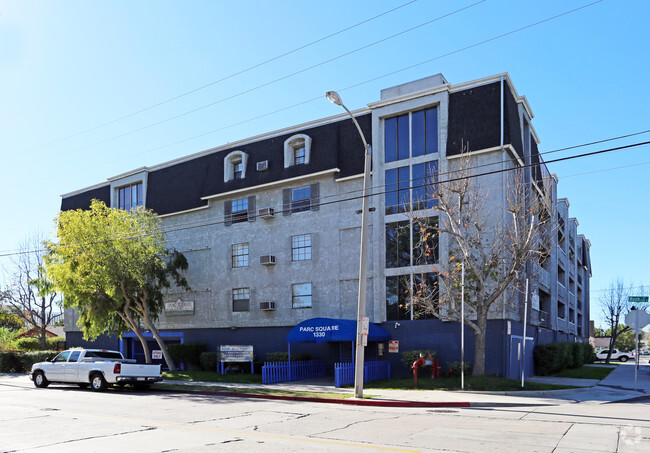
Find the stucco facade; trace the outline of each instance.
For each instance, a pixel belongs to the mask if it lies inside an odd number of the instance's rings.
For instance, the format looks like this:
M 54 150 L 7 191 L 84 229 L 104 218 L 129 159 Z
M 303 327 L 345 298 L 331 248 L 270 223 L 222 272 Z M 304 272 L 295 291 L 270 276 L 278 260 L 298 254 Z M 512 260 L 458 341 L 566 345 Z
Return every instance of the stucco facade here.
M 300 322 L 313 317 L 355 318 L 358 286 L 361 194 L 364 147 L 349 117 L 338 115 L 207 150 L 181 159 L 119 175 L 106 182 L 62 196 L 62 209 L 86 208 L 94 197 L 114 206 L 128 194 L 160 215 L 169 245 L 183 252 L 189 261 L 189 292 L 169 291 L 167 307 L 157 325 L 172 341 L 202 341 L 212 350 L 225 343 L 253 344 L 259 356 L 279 350 L 288 329 Z M 367 312 L 371 322 L 383 324 L 400 343 L 400 350 L 423 348 L 438 349 L 442 360 L 457 360 L 459 324 L 409 316 L 405 311 L 395 318 L 387 281 L 427 273 L 435 278 L 436 262 L 387 265 L 387 230 L 408 218 L 391 205 L 392 186 L 415 199 L 415 186 L 398 185 L 430 173 L 446 174 L 451 160 L 460 158 L 461 142 L 468 142 L 478 165 L 497 164 L 500 169 L 526 164 L 526 179 L 532 188 L 548 173 L 537 148 L 539 141 L 532 125 L 533 113 L 525 98 L 517 94 L 507 73 L 452 86 L 441 74 L 381 91 L 379 100 L 354 113 L 373 148 L 367 294 Z M 544 262 L 529 265 L 525 271 L 533 277 L 527 335 L 531 343 L 578 339 L 588 337 L 590 261 L 588 240 L 578 233 L 578 221 L 570 217 L 568 200 L 557 197 L 557 179 L 551 178 L 547 184 L 552 194 L 553 214 L 562 219 L 561 234 Z M 508 294 L 490 312 L 488 372 L 503 375 L 513 374 L 512 352 L 523 322 L 523 298 L 513 301 Z M 489 203 L 497 214 L 505 202 L 506 173 L 495 173 L 481 180 L 489 189 Z M 65 327 L 71 342 L 82 342 L 74 311 L 67 310 Z M 438 242 L 438 261 L 447 260 L 449 245 L 443 237 Z M 407 152 L 395 151 L 386 137 L 395 138 Z M 109 346 L 119 341 L 108 337 L 100 339 Z M 331 346 L 323 354 L 328 357 L 337 355 Z M 135 198 L 136 191 L 143 191 L 142 200 Z M 136 346 L 122 346 L 127 353 Z M 397 363 L 397 355 L 385 356 Z

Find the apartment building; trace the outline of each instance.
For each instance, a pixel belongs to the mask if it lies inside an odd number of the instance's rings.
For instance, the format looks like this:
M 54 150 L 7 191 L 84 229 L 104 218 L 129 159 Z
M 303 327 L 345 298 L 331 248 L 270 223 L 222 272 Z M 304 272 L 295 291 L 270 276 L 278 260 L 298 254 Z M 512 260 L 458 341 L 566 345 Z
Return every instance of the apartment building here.
M 158 213 L 167 232 L 168 245 L 182 251 L 189 261 L 188 280 L 192 291 L 170 293 L 157 325 L 168 342 L 204 342 L 212 351 L 222 344 L 252 344 L 259 360 L 268 352 L 287 351 L 286 334 L 299 323 L 314 318 L 355 319 L 357 303 L 364 148 L 356 127 L 345 113 L 257 136 L 109 178 L 105 182 L 64 195 L 61 210 L 87 208 L 93 198 L 124 210 L 142 205 Z M 463 143 L 470 142 L 470 151 L 481 164 L 496 163 L 524 168 L 530 190 L 550 190 L 552 216 L 557 216 L 557 236 L 544 259 L 521 270 L 531 277 L 530 307 L 527 313 L 527 356 L 532 355 L 533 344 L 570 340 L 584 341 L 588 336 L 590 260 L 588 239 L 578 233 L 578 220 L 569 216 L 569 201 L 557 196 L 557 179 L 549 176 L 538 149 L 539 140 L 532 124 L 533 114 L 525 97 L 518 95 L 507 73 L 454 85 L 440 74 L 380 91 L 379 100 L 353 113 L 365 135 L 373 145 L 369 238 L 367 313 L 372 323 L 382 325 L 399 344 L 399 350 L 435 349 L 442 361 L 459 360 L 460 324 L 418 315 L 403 287 L 421 279 L 435 282 L 438 263 L 449 258 L 449 237 L 436 238 L 436 252 L 420 261 L 413 252 L 412 228 L 406 210 L 432 215 L 431 190 L 425 183 L 446 172 L 451 160 L 459 158 Z M 486 371 L 498 375 L 517 375 L 517 351 L 523 336 L 524 298 L 502 302 L 490 313 Z M 353 355 L 351 343 L 304 346 L 311 354 L 332 361 Z M 136 358 L 141 351 L 133 335 L 127 334 L 121 339 L 105 336 L 94 343 L 119 349 Z M 504 178 L 497 173 L 488 179 L 495 211 L 503 208 Z M 69 345 L 84 344 L 73 310 L 66 310 L 66 326 Z M 367 355 L 391 360 L 399 370 L 399 354 L 390 353 L 384 344 L 370 344 Z M 466 328 L 466 358 L 473 360 L 472 333 Z

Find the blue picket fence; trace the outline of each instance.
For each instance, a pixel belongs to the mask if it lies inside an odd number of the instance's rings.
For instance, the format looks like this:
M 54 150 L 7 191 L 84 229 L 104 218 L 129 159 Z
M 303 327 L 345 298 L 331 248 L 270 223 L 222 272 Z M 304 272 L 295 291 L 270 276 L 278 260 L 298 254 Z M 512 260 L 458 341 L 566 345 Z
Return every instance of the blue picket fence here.
M 367 361 L 364 365 L 364 382 L 386 379 L 390 379 L 390 365 L 388 361 Z M 336 388 L 346 385 L 354 384 L 354 363 L 352 362 L 335 363 L 335 384 Z
M 265 362 L 262 368 L 262 378 L 264 384 L 310 379 L 322 377 L 326 376 L 326 364 L 324 361 L 312 360 L 307 361 L 277 362 Z

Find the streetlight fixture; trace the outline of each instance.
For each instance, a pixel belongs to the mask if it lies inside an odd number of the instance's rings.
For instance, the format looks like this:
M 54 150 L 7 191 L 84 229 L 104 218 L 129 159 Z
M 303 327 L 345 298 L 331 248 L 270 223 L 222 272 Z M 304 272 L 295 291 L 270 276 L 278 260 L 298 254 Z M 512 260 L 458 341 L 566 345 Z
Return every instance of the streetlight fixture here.
M 367 263 L 368 237 L 367 231 L 368 225 L 368 200 L 370 189 L 371 147 L 367 142 L 360 126 L 355 118 L 350 111 L 343 103 L 339 95 L 334 91 L 327 91 L 326 96 L 329 101 L 344 108 L 352 120 L 359 133 L 365 148 L 363 185 L 362 196 L 361 230 L 360 249 L 359 282 L 357 316 L 357 326 L 355 352 L 355 398 L 363 398 L 365 348 L 363 338 L 364 329 L 363 327 L 366 310 Z

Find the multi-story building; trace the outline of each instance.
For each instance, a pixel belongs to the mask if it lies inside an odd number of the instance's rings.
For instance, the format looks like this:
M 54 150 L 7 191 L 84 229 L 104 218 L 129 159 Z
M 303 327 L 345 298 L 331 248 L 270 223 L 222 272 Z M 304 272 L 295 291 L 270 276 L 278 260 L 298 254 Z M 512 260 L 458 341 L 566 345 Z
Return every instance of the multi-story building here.
M 169 243 L 188 257 L 190 292 L 171 292 L 158 324 L 168 342 L 204 342 L 211 351 L 221 344 L 252 344 L 259 359 L 267 353 L 286 350 L 286 333 L 300 322 L 317 317 L 355 319 L 358 287 L 361 194 L 364 148 L 357 130 L 347 115 L 343 114 L 254 137 L 113 177 L 106 182 L 64 195 L 61 210 L 87 208 L 94 197 L 120 209 L 143 205 L 160 215 Z M 549 176 L 537 147 L 539 141 L 531 122 L 533 115 L 526 99 L 518 95 L 507 73 L 452 86 L 441 74 L 383 90 L 379 100 L 353 113 L 373 147 L 367 309 L 371 322 L 382 325 L 399 344 L 400 350 L 435 349 L 443 361 L 459 359 L 460 325 L 416 314 L 400 284 L 419 278 L 435 281 L 437 264 L 449 256 L 448 238 L 440 237 L 436 253 L 423 262 L 413 258 L 413 240 L 395 232 L 409 230 L 409 219 L 400 207 L 403 202 L 427 214 L 427 188 L 421 185 L 447 170 L 449 161 L 460 156 L 462 142 L 471 142 L 471 152 L 480 162 L 525 167 L 529 186 L 546 184 L 558 223 L 557 237 L 544 261 L 527 266 L 526 272 L 534 277 L 527 331 L 527 354 L 530 358 L 534 343 L 588 338 L 590 261 L 588 240 L 577 232 L 578 220 L 569 217 L 569 202 L 557 197 L 557 179 Z M 522 341 L 523 304 L 516 300 L 515 309 L 492 310 L 489 320 L 486 372 L 501 375 L 518 375 L 517 345 Z M 330 359 L 352 356 L 351 343 L 311 346 L 312 355 Z M 129 355 L 138 356 L 138 342 L 128 334 L 121 340 L 105 336 L 98 341 L 108 347 L 120 347 Z M 69 344 L 83 343 L 74 311 L 68 310 L 65 320 Z M 503 177 L 496 175 L 489 180 L 495 210 L 503 207 Z M 372 345 L 368 353 L 399 363 L 399 357 L 381 345 Z M 466 356 L 470 361 L 473 353 L 470 331 L 466 329 Z

